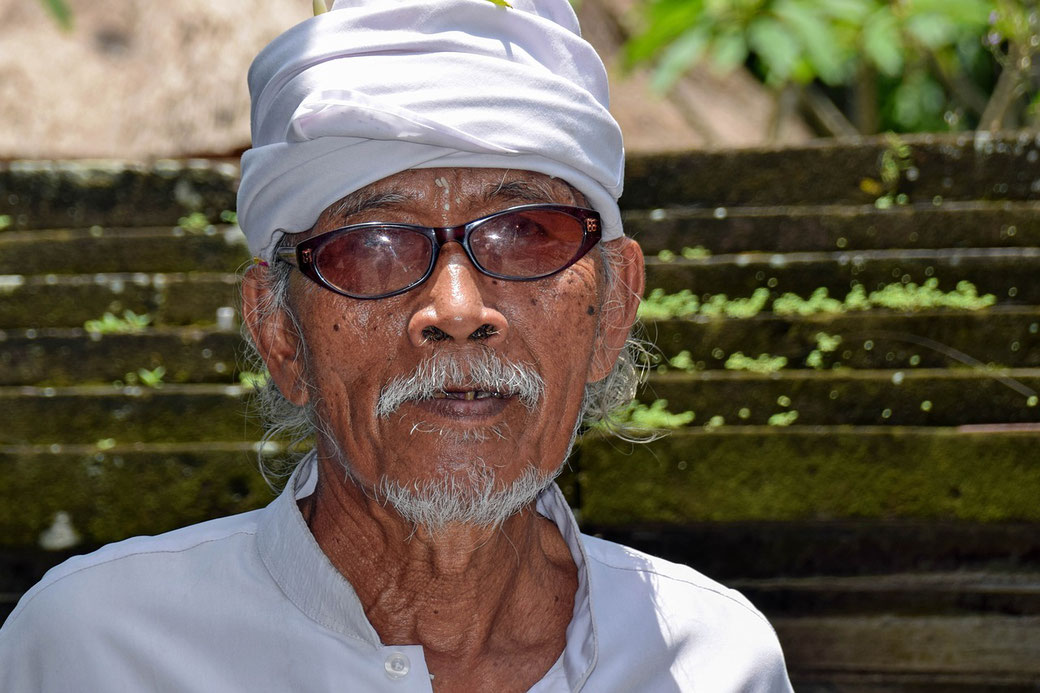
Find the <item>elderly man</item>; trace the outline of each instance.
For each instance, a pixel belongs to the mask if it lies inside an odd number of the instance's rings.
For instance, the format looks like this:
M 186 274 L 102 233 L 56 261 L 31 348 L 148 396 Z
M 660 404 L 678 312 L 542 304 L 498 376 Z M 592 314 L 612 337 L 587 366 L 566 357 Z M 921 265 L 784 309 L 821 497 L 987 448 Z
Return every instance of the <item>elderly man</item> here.
M 617 204 L 624 160 L 619 130 L 608 112 L 604 69 L 579 32 L 567 0 L 514 0 L 510 8 L 482 0 L 351 0 L 285 33 L 261 53 L 250 72 L 254 148 L 244 155 L 238 217 L 258 260 L 243 282 L 243 311 L 255 348 L 272 375 L 264 395 L 274 435 L 293 430 L 315 438 L 314 450 L 295 466 L 279 498 L 262 510 L 107 547 L 53 569 L 21 602 L 0 634 L 0 690 L 20 691 L 762 691 L 790 691 L 779 646 L 769 624 L 744 598 L 689 569 L 582 535 L 553 480 L 567 456 L 582 418 L 593 418 L 631 398 L 634 368 L 625 346 L 643 285 L 642 253 L 622 232 Z

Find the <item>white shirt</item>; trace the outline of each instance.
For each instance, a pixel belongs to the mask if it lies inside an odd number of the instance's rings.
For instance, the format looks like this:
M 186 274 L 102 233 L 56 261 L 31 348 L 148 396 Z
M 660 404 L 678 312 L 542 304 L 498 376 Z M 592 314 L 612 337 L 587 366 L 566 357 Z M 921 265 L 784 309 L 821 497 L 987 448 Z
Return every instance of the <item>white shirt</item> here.
M 312 492 L 317 476 L 312 458 L 301 465 L 281 495 L 264 509 L 206 522 L 154 537 L 136 537 L 69 560 L 53 569 L 23 597 L 0 631 L 0 690 L 6 693 L 279 692 L 430 692 L 432 688 L 421 645 L 382 645 L 349 582 L 333 567 L 312 536 L 294 501 Z M 563 654 L 531 691 L 646 692 L 771 693 L 791 691 L 778 641 L 767 621 L 745 598 L 688 568 L 580 533 L 562 494 L 554 484 L 537 498 L 536 510 L 556 523 L 576 562 L 579 582 Z

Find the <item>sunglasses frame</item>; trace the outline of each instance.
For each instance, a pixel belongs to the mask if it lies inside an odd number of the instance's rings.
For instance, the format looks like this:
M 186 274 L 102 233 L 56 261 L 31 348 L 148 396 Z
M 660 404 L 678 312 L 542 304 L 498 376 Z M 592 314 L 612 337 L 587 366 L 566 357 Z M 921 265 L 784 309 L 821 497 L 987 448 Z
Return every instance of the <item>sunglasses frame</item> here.
M 289 263 L 314 282 L 335 293 L 355 299 L 370 300 L 385 298 L 404 293 L 422 284 L 433 274 L 441 247 L 448 242 L 457 242 L 462 246 L 471 263 L 482 274 L 495 278 L 513 281 L 533 281 L 550 277 L 570 267 L 587 254 L 601 240 L 602 226 L 600 215 L 595 210 L 575 206 L 552 204 L 531 204 L 508 208 L 454 227 L 431 227 L 401 223 L 374 221 L 340 227 L 317 235 L 292 245 L 283 245 L 275 248 L 275 258 Z M 332 285 L 321 273 L 314 261 L 320 248 L 337 237 L 348 233 L 381 227 L 389 227 L 413 231 L 425 236 L 431 241 L 432 251 L 428 267 L 420 278 L 403 288 L 390 292 L 369 296 L 353 294 Z M 561 267 L 550 272 L 531 277 L 519 277 L 492 272 L 481 266 L 470 247 L 470 236 L 483 224 L 498 217 L 523 211 L 546 211 L 562 213 L 581 221 L 583 229 L 583 239 L 574 256 Z

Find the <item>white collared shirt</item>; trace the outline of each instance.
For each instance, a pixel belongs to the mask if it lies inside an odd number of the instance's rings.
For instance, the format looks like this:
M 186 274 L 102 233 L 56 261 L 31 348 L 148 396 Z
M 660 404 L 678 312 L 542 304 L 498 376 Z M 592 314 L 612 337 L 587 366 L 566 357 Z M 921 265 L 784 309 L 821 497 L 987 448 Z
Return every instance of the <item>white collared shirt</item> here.
M 53 569 L 23 597 L 0 631 L 0 690 L 6 693 L 109 692 L 322 692 L 367 691 L 429 692 L 433 689 L 421 645 L 382 645 L 352 588 L 317 545 L 295 502 L 312 492 L 317 476 L 312 456 L 302 463 L 282 494 L 264 509 L 199 524 L 157 536 L 133 538 L 72 559 Z M 563 654 L 531 691 L 645 692 L 776 693 L 791 691 L 777 637 L 763 616 L 740 595 L 685 567 L 580 533 L 561 492 L 553 485 L 539 496 L 535 508 L 559 527 L 578 569 L 578 587 Z

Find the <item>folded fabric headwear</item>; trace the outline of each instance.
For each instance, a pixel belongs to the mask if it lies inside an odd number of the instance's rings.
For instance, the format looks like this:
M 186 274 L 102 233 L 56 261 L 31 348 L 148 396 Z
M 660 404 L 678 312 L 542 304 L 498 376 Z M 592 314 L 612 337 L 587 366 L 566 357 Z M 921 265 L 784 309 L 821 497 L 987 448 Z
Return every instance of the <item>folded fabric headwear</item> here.
M 592 47 L 580 37 L 578 22 L 567 0 L 511 0 L 508 8 L 483 0 L 337 0 L 332 10 L 301 23 L 274 40 L 257 56 L 249 71 L 253 148 L 243 154 L 237 216 L 253 254 L 268 262 L 282 234 L 309 230 L 322 211 L 340 198 L 378 180 L 410 168 L 469 167 L 530 170 L 561 178 L 583 193 L 604 220 L 604 240 L 623 235 L 617 201 L 622 191 L 624 155 L 620 129 L 608 111 L 608 88 L 604 66 Z

